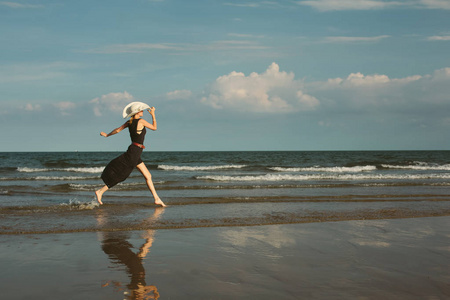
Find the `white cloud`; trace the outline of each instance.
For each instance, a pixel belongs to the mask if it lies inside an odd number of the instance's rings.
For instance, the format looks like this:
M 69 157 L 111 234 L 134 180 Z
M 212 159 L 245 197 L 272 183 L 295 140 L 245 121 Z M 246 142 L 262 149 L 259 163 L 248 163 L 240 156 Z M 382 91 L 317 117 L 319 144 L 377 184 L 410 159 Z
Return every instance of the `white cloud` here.
M 320 100 L 322 109 L 330 111 L 343 111 L 350 112 L 355 110 L 359 111 L 374 112 L 389 112 L 394 111 L 402 113 L 419 115 L 426 112 L 430 112 L 441 113 L 447 109 L 450 109 L 450 99 L 448 96 L 450 93 L 450 68 L 443 68 L 436 71 L 429 75 L 416 75 L 399 78 L 390 78 L 389 76 L 382 74 L 365 75 L 359 72 L 350 74 L 345 78 L 334 78 L 326 81 L 304 84 L 310 94 Z
M 319 101 L 315 98 L 305 93 L 301 89 L 301 82 L 294 80 L 294 74 L 281 71 L 276 63 L 272 63 L 264 73 L 259 74 L 254 72 L 247 76 L 243 73 L 234 71 L 229 74 L 217 78 L 215 82 L 210 85 L 201 101 L 205 104 L 209 105 L 217 109 L 225 109 L 243 112 L 269 112 L 273 113 L 290 112 L 315 109 L 319 105 Z
M 400 7 L 415 9 L 450 9 L 450 0 L 413 0 L 393 1 L 371 0 L 306 0 L 304 1 L 297 1 L 297 4 L 312 7 L 322 12 L 329 11 L 359 10 L 367 10 L 386 9 Z
M 421 79 L 421 75 L 417 75 L 399 79 L 391 79 L 386 75 L 381 75 L 377 74 L 371 75 L 365 75 L 359 72 L 357 73 L 351 73 L 348 77 L 343 79 L 341 78 L 328 79 L 327 83 L 322 86 L 325 88 L 331 88 L 329 87 L 338 88 L 353 88 L 357 87 L 372 88 L 380 88 L 381 86 L 393 83 L 407 83 Z
M 25 104 L 23 107 L 20 108 L 23 109 L 26 111 L 32 112 L 33 111 L 41 111 L 41 105 L 37 104 L 34 104 L 34 105 L 30 103 Z
M 27 8 L 41 8 L 45 7 L 43 5 L 25 4 L 14 2 L 8 2 L 2 1 L 1 3 L 0 1 L 0 5 L 9 7 L 10 8 L 18 9 Z
M 141 53 L 152 50 L 180 50 L 175 44 L 161 43 L 157 44 L 149 43 L 137 43 L 133 44 L 118 44 L 110 45 L 89 50 L 84 51 L 88 53 L 107 54 L 111 54 L 132 53 Z
M 264 8 L 268 7 L 271 8 L 286 7 L 290 7 L 290 1 L 284 1 L 286 2 L 278 1 L 255 1 L 257 2 L 237 3 L 233 3 L 229 2 L 223 3 L 223 5 L 247 8 Z
M 326 42 L 333 43 L 343 43 L 370 42 L 377 42 L 379 41 L 391 37 L 388 35 L 380 35 L 382 36 L 366 37 L 358 37 L 338 36 L 334 36 L 326 37 L 324 41 Z
M 49 116 L 61 115 L 64 116 L 70 115 L 70 112 L 78 107 L 75 103 L 68 101 L 64 101 L 53 103 L 50 101 L 44 101 L 40 103 L 27 103 L 16 105 L 13 103 L 7 105 L 8 112 L 4 115 L 9 114 L 18 108 L 27 112 L 31 113 L 34 115 L 40 114 L 39 115 L 48 117 Z
M 434 36 L 428 37 L 428 40 L 433 41 L 450 41 L 450 35 L 446 36 Z
M 76 104 L 72 102 L 67 101 L 63 102 L 65 101 L 61 102 L 60 102 L 53 104 L 60 112 L 63 115 L 69 115 L 69 111 L 75 108 L 76 106 Z
M 267 49 L 268 47 L 260 45 L 259 43 L 253 41 L 237 40 L 224 40 L 220 41 L 216 41 L 210 44 L 202 46 L 201 45 L 193 47 L 192 49 L 205 50 L 244 50 L 248 49 L 250 50 Z
M 297 4 L 303 5 L 310 6 L 320 11 L 329 11 L 352 10 L 364 10 L 383 9 L 397 6 L 404 5 L 404 3 L 397 1 L 390 1 L 368 0 L 312 0 L 308 1 L 298 1 Z
M 129 103 L 134 101 L 134 97 L 130 94 L 125 91 L 123 93 L 119 92 L 115 93 L 111 93 L 92 99 L 89 103 L 93 104 L 93 109 L 96 116 L 102 116 L 104 112 L 110 111 L 115 113 L 122 112 L 124 107 Z
M 432 9 L 450 9 L 450 1 L 448 0 L 420 0 L 420 4 L 421 4 L 427 8 Z
M 69 62 L 65 62 L 61 62 L 39 63 L 21 63 L 8 65 L 4 65 L 0 66 L 0 83 L 6 83 L 26 81 L 41 81 L 60 78 L 67 76 L 71 70 L 75 69 L 80 68 L 79 64 Z
M 189 90 L 174 90 L 176 91 L 169 92 L 166 94 L 166 98 L 169 100 L 181 100 L 190 98 L 192 96 L 192 92 Z
M 297 94 L 298 101 L 301 107 L 303 107 L 303 110 L 312 110 L 314 109 L 320 104 L 318 99 L 310 95 L 305 94 L 301 91 L 298 91 Z
M 259 4 L 257 3 L 225 3 L 223 4 L 228 6 L 245 7 L 250 7 L 252 8 L 259 7 Z
M 197 53 L 200 51 L 212 51 L 245 50 L 259 50 L 268 49 L 269 47 L 261 45 L 261 44 L 255 41 L 244 40 L 219 40 L 204 44 L 192 44 L 162 43 L 156 44 L 146 43 L 124 44 L 118 44 L 108 45 L 92 49 L 81 51 L 85 53 L 104 54 L 110 54 L 145 53 L 151 51 L 161 50 L 170 51 L 178 53 Z M 239 38 L 250 37 L 242 35 L 239 36 L 235 34 L 234 36 Z M 252 36 L 255 38 L 259 36 Z
M 266 36 L 262 35 L 256 35 L 248 34 L 232 33 L 228 33 L 227 35 L 232 37 L 243 38 L 263 38 Z
M 443 68 L 435 71 L 431 77 L 434 80 L 449 80 L 450 78 L 450 67 L 446 67 L 448 68 Z

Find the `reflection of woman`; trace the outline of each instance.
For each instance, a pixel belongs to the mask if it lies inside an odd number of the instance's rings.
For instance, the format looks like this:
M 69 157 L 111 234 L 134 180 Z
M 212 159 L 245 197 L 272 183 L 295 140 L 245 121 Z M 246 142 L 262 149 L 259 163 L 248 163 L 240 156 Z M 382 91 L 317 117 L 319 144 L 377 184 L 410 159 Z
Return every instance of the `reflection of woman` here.
M 127 233 L 121 232 L 117 232 L 113 233 L 106 233 L 103 241 L 102 242 L 102 250 L 108 255 L 112 261 L 125 265 L 131 280 L 127 287 L 130 291 L 130 299 L 151 299 L 149 295 L 153 294 L 153 299 L 158 299 L 159 295 L 156 286 L 147 285 L 145 279 L 145 271 L 142 260 L 148 252 L 153 240 L 153 232 L 151 233 L 144 244 L 140 249 L 139 253 L 137 254 L 132 251 L 133 245 L 127 241 Z
M 101 232 L 100 235 L 102 242 L 102 249 L 108 256 L 113 263 L 123 265 L 126 267 L 126 271 L 130 278 L 130 283 L 126 286 L 130 292 L 128 293 L 123 293 L 128 295 L 128 299 L 138 300 L 145 299 L 159 299 L 159 294 L 156 286 L 152 285 L 147 285 L 145 279 L 146 275 L 143 262 L 149 252 L 154 240 L 155 230 L 147 230 L 144 237 L 145 241 L 136 254 L 133 250 L 133 246 L 128 240 L 130 237 L 130 233 L 126 231 L 120 232 Z M 161 208 L 157 208 L 154 213 L 145 223 L 152 223 L 159 219 L 164 210 Z M 104 212 L 100 212 L 97 216 L 97 220 L 99 224 L 103 224 L 108 221 Z M 118 290 L 123 291 L 120 283 L 112 281 Z M 108 286 L 111 281 L 108 281 L 104 286 Z
M 153 196 L 157 205 L 166 206 L 157 194 L 152 181 L 150 173 L 146 166 L 141 159 L 141 155 L 144 148 L 144 140 L 147 128 L 156 131 L 157 125 L 154 107 L 150 108 L 147 104 L 140 102 L 132 102 L 125 107 L 123 113 L 124 118 L 130 117 L 130 120 L 125 123 L 108 134 L 101 132 L 101 136 L 108 137 L 118 133 L 128 127 L 132 143 L 126 152 L 111 161 L 104 170 L 101 177 L 105 184 L 105 186 L 95 192 L 99 205 L 103 204 L 102 199 L 103 193 L 117 184 L 127 179 L 135 167 L 142 173 L 146 180 L 147 185 Z M 142 118 L 144 110 L 148 110 L 152 117 L 152 122 L 151 124 Z

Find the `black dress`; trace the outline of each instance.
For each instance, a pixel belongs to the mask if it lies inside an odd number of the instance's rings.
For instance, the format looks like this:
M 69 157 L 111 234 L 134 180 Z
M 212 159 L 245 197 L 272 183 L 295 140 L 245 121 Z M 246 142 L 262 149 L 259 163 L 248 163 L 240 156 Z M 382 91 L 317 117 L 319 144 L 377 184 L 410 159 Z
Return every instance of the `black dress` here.
M 126 152 L 111 161 L 105 168 L 102 173 L 101 177 L 105 184 L 110 188 L 123 181 L 128 178 L 131 173 L 136 166 L 142 163 L 141 156 L 143 149 L 133 144 L 131 144 Z M 133 119 L 132 123 L 128 126 L 132 143 L 143 144 L 146 132 L 145 126 L 139 135 L 137 132 L 137 126 L 140 119 Z

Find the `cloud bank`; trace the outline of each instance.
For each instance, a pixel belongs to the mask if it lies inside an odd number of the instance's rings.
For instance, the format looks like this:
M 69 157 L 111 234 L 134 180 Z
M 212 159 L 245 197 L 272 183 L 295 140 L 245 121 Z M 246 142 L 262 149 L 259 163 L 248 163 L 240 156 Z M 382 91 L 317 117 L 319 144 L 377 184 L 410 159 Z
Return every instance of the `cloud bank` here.
M 423 120 L 429 123 L 440 123 L 446 126 L 450 125 L 449 119 L 445 112 L 450 111 L 450 68 L 443 68 L 426 75 L 413 75 L 400 78 L 392 78 L 384 74 L 370 74 L 366 75 L 360 72 L 351 73 L 345 77 L 330 78 L 324 81 L 308 82 L 295 79 L 295 73 L 282 71 L 277 63 L 272 63 L 265 72 L 261 73 L 254 72 L 247 76 L 243 73 L 235 71 L 219 77 L 205 89 L 201 98 L 201 103 L 214 109 L 240 113 L 290 114 L 294 113 L 321 116 L 332 118 L 344 115 L 364 115 L 379 116 L 381 121 L 385 116 L 395 114 L 406 122 L 409 117 Z
M 288 73 L 280 70 L 278 64 L 272 63 L 264 73 L 259 74 L 254 72 L 247 76 L 243 73 L 234 71 L 226 75 L 218 77 L 205 91 L 205 96 L 202 97 L 201 102 L 214 108 L 219 109 L 233 110 L 243 112 L 264 112 L 281 113 L 315 109 L 319 104 L 318 100 L 301 89 L 301 82 L 294 80 L 294 73 Z
M 336 78 L 321 82 L 313 82 L 306 85 L 311 94 L 315 96 L 321 103 L 321 107 L 328 110 L 351 113 L 351 112 L 368 113 L 394 113 L 415 116 L 424 116 L 429 112 L 429 117 L 433 115 L 441 115 L 443 111 L 450 109 L 450 99 L 448 96 L 450 93 L 450 68 L 442 68 L 428 75 L 414 75 L 401 78 L 391 78 L 386 75 L 379 74 L 369 75 L 365 75 L 359 72 L 350 74 L 345 78 Z

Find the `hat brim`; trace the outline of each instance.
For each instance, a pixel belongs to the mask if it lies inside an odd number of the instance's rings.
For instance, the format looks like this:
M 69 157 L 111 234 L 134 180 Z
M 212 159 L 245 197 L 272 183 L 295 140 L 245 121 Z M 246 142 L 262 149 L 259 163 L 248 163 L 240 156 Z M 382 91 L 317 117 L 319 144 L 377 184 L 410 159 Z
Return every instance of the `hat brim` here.
M 131 102 L 124 108 L 123 113 L 123 118 L 125 119 L 130 117 L 141 111 L 143 111 L 151 108 L 150 107 L 150 106 L 145 103 L 141 102 Z

